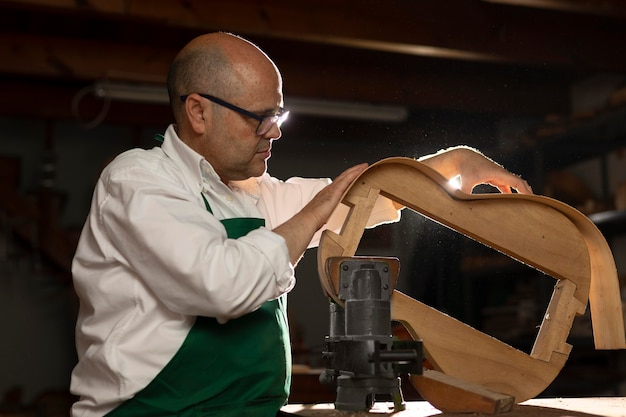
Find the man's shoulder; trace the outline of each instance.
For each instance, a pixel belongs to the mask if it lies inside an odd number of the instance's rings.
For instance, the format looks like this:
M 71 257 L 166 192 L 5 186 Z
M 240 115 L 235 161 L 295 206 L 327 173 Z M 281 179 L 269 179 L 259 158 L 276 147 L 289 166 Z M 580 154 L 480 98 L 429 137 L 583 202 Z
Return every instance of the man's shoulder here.
M 128 150 L 120 154 L 116 157 L 108 164 L 103 172 L 103 175 L 112 177 L 140 171 L 147 172 L 164 173 L 176 168 L 174 163 L 167 157 L 159 147 L 149 149 L 145 149 L 137 148 Z

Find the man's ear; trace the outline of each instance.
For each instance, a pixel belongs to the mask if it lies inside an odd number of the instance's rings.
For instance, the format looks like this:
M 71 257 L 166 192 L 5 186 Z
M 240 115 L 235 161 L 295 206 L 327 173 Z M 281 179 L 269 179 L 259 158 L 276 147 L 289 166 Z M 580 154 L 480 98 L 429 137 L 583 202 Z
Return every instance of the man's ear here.
M 203 134 L 206 128 L 205 122 L 206 111 L 210 111 L 210 106 L 205 106 L 205 101 L 198 94 L 191 94 L 185 99 L 184 106 L 185 115 L 194 133 L 199 134 Z

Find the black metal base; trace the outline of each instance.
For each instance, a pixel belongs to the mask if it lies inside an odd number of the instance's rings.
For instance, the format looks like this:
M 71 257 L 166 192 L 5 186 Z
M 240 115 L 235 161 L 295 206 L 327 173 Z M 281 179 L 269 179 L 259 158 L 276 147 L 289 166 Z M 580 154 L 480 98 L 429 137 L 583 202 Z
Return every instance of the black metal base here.
M 370 377 L 361 378 L 346 376 L 341 376 L 337 378 L 337 395 L 335 403 L 336 410 L 351 411 L 370 411 L 376 400 L 376 396 L 384 396 L 387 401 L 390 397 L 394 404 L 394 411 L 401 411 L 405 409 L 405 404 L 401 389 L 401 382 L 400 378 L 390 378 Z

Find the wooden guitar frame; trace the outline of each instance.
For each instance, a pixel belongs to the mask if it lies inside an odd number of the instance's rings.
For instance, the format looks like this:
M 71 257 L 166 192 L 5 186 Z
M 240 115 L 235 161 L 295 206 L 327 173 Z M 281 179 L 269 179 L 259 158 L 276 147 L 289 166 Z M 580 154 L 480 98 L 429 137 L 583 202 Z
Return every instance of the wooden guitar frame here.
M 324 292 L 338 303 L 338 285 L 331 272 L 332 258 L 354 256 L 374 205 L 379 196 L 384 196 L 452 229 L 557 279 L 554 291 L 530 355 L 518 350 L 396 290 L 391 299 L 392 319 L 402 322 L 413 338 L 422 340 L 425 356 L 441 376 L 484 388 L 490 392 L 511 396 L 518 403 L 537 396 L 554 380 L 564 365 L 572 348 L 566 341 L 576 315 L 583 314 L 590 303 L 595 349 L 625 349 L 626 343 L 618 277 L 612 253 L 604 237 L 588 218 L 570 206 L 543 196 L 515 194 L 466 194 L 451 187 L 441 175 L 424 164 L 410 158 L 389 158 L 372 165 L 357 178 L 345 193 L 342 202 L 351 208 L 340 234 L 326 230 L 322 235 L 318 251 L 318 272 Z M 431 393 L 423 378 L 415 376 L 411 381 L 424 398 L 443 411 L 483 411 L 476 409 L 458 409 L 446 402 L 441 390 Z

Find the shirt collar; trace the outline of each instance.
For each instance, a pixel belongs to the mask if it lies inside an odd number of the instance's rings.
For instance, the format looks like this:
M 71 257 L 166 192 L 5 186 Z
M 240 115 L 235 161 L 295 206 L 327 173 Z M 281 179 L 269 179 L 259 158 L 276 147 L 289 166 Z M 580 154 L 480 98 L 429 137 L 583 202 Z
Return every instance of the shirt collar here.
M 261 177 L 252 177 L 245 180 L 239 181 L 235 181 L 231 182 L 231 186 L 239 189 L 246 193 L 247 195 L 255 200 L 258 200 L 260 196 L 260 183 Z
M 167 129 L 164 135 L 163 142 L 161 146 L 162 151 L 180 167 L 184 174 L 190 185 L 199 190 L 202 190 L 202 175 L 201 164 L 204 158 L 184 143 L 178 136 L 176 132 L 175 125 L 171 124 Z
M 201 190 L 204 182 L 212 185 L 219 184 L 223 185 L 217 173 L 208 161 L 182 141 L 178 136 L 176 132 L 175 125 L 171 124 L 165 132 L 162 148 L 167 155 L 181 165 L 185 171 L 185 176 Z M 252 177 L 245 180 L 237 181 L 232 181 L 228 184 L 232 190 L 241 190 L 254 199 L 258 200 L 260 193 L 260 177 Z

